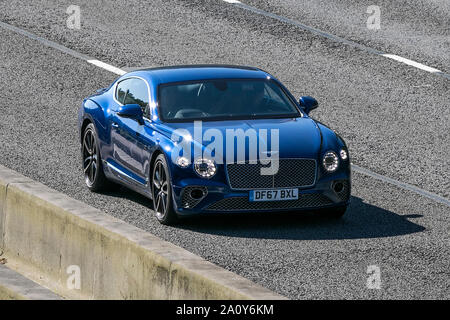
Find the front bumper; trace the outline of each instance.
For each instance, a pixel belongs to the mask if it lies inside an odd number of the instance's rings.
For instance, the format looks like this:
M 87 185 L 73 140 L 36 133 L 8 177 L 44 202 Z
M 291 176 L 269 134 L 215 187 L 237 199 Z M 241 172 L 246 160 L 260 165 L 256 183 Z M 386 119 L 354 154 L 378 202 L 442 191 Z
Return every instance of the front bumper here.
M 314 186 L 306 188 L 299 188 L 299 199 L 295 200 L 252 202 L 249 201 L 249 194 L 250 190 L 233 190 L 226 184 L 219 183 L 201 179 L 183 181 L 178 185 L 173 187 L 173 195 L 176 212 L 181 216 L 185 216 L 201 214 L 233 213 L 256 212 L 269 212 L 313 210 L 324 208 L 329 208 L 347 205 L 350 201 L 351 189 L 351 181 L 349 172 L 341 172 L 340 174 L 336 174 L 321 178 Z M 343 188 L 340 192 L 336 192 L 335 187 L 336 183 L 342 183 Z M 199 197 L 194 198 L 189 196 L 192 190 L 196 190 Z

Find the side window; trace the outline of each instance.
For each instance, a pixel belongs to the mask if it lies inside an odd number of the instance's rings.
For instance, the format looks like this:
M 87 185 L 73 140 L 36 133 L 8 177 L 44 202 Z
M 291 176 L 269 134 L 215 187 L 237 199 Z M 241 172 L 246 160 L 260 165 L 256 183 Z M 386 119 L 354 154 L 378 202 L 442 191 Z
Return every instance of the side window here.
M 116 94 L 116 100 L 121 103 L 123 104 L 125 96 L 128 91 L 127 85 L 129 81 L 125 80 L 123 81 L 122 81 L 117 85 Z
M 143 80 L 135 78 L 131 78 L 122 81 L 117 85 L 116 98 L 120 103 L 125 104 L 136 104 L 140 105 L 145 115 L 148 111 L 147 109 L 149 102 L 148 89 L 147 85 Z

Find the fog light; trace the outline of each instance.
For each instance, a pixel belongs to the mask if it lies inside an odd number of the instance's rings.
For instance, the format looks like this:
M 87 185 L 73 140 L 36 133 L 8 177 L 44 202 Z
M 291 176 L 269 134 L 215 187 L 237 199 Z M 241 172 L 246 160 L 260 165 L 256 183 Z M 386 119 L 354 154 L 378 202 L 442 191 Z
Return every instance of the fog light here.
M 204 195 L 204 191 L 200 189 L 193 189 L 190 193 L 191 198 L 196 199 L 194 200 L 198 200 L 201 199 Z
M 341 182 L 336 182 L 333 184 L 333 188 L 336 193 L 339 193 L 343 191 L 344 187 L 343 183 Z
M 342 160 L 346 160 L 348 158 L 348 154 L 346 150 L 342 149 L 340 152 L 340 156 Z

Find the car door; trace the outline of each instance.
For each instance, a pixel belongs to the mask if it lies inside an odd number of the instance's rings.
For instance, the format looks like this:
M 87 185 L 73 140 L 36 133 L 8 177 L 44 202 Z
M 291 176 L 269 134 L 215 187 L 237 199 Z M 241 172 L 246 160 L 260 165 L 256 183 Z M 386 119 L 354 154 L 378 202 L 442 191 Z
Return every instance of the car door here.
M 143 151 L 145 147 L 140 136 L 145 132 L 144 126 L 140 124 L 134 119 L 122 117 L 115 113 L 111 116 L 111 132 L 112 156 L 117 174 L 131 183 L 137 184 L 141 186 L 147 184 L 147 178 L 144 172 Z M 144 79 L 132 77 L 121 81 L 116 85 L 115 100 L 119 105 L 134 104 L 138 104 L 146 111 L 149 101 L 149 87 Z

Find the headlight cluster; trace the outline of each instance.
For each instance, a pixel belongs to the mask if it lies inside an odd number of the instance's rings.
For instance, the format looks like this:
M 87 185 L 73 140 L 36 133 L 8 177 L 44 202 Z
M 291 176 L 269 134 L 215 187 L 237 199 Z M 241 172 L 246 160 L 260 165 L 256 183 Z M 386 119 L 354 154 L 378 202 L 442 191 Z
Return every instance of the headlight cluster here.
M 344 161 L 348 159 L 348 154 L 346 150 L 342 149 L 341 149 L 338 156 L 334 151 L 328 151 L 324 154 L 323 159 L 323 166 L 327 172 L 333 172 L 337 170 L 339 166 L 340 158 L 339 160 L 339 155 L 340 157 Z
M 199 176 L 205 178 L 210 178 L 215 175 L 216 171 L 217 170 L 216 165 L 213 160 L 199 158 L 201 159 L 196 159 L 194 163 L 194 169 Z
M 334 151 L 329 151 L 327 152 L 326 152 L 323 158 L 323 165 L 327 172 L 332 172 L 336 171 L 339 165 L 339 159 L 337 155 Z
M 188 159 L 185 157 L 178 157 L 176 161 L 176 164 L 182 168 L 184 168 L 188 167 L 190 163 Z
M 208 178 L 208 179 L 212 177 L 216 174 L 217 168 L 217 167 L 214 161 L 210 159 L 204 158 L 199 158 L 194 161 L 193 166 L 194 171 L 201 177 L 204 178 Z M 176 159 L 176 163 L 180 168 L 185 168 L 189 167 L 190 163 L 189 159 L 185 157 L 179 157 Z

